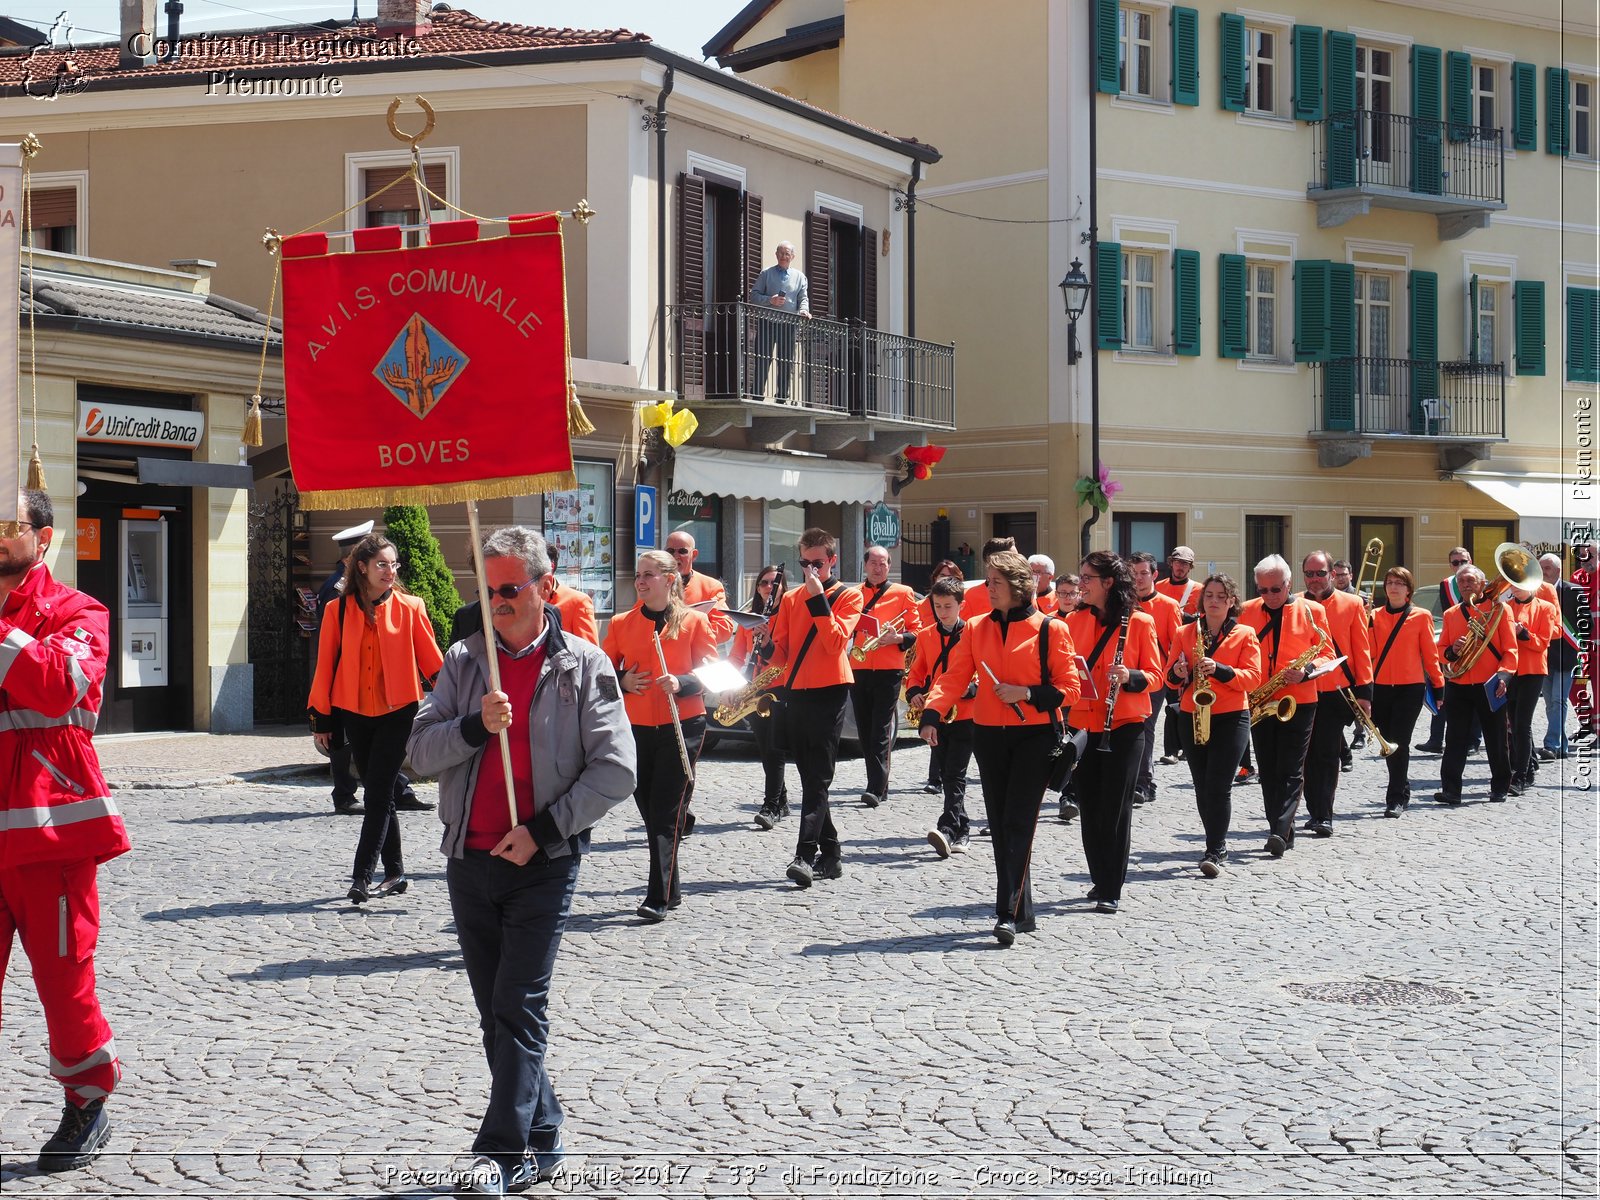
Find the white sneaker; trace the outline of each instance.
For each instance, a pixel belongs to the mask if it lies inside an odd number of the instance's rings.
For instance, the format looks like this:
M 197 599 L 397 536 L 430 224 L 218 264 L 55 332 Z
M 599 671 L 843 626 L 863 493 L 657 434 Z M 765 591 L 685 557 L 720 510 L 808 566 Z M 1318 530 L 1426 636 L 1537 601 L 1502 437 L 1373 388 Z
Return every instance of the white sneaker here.
M 950 839 L 942 830 L 935 828 L 928 831 L 927 840 L 941 859 L 950 857 L 952 846 Z

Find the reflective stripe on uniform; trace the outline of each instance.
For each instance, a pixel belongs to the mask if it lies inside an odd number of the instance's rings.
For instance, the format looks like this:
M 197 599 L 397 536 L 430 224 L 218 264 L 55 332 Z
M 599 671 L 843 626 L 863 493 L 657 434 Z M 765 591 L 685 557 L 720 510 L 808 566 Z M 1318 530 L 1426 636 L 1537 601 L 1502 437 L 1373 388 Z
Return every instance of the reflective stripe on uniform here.
M 2 683 L 16 659 L 25 649 L 36 641 L 20 629 L 13 628 L 0 642 L 0 683 Z
M 97 724 L 97 714 L 85 708 L 73 708 L 65 716 L 51 717 L 34 710 L 22 709 L 0 712 L 0 732 L 28 729 L 39 729 L 59 727 L 77 727 L 93 731 Z
M 75 688 L 75 693 L 73 701 L 74 706 L 80 703 L 88 694 L 90 683 L 87 675 L 76 658 L 68 657 L 67 662 L 67 668 Z
M 64 1064 L 53 1056 L 49 1056 L 49 1073 L 58 1079 L 75 1075 L 98 1065 L 115 1062 L 117 1058 L 114 1038 L 76 1064 Z
M 109 816 L 121 816 L 120 811 L 112 798 L 106 796 L 53 805 L 0 810 L 0 832 L 25 829 L 38 829 L 67 826 Z

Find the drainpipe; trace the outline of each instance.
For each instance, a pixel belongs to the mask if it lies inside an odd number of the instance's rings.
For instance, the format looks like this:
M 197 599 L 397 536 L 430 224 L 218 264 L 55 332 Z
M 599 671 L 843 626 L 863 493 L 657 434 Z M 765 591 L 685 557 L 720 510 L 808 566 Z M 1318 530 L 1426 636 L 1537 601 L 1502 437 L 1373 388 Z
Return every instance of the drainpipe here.
M 1091 272 L 1095 289 L 1111 286 L 1120 286 L 1120 281 L 1106 281 L 1098 278 L 1096 253 L 1098 236 L 1097 229 L 1098 191 L 1097 164 L 1097 118 L 1098 104 L 1096 38 L 1096 3 L 1088 4 L 1089 16 L 1089 82 L 1090 90 L 1089 113 L 1089 212 L 1090 227 L 1088 239 L 1091 257 Z M 1091 477 L 1098 479 L 1100 468 L 1100 438 L 1098 326 L 1096 296 L 1091 292 L 1089 319 L 1089 355 L 1091 366 Z M 1090 549 L 1091 529 L 1100 519 L 1100 511 L 1092 506 L 1081 528 L 1080 538 L 1081 546 L 1080 561 L 1088 556 Z
M 667 252 L 666 145 L 667 141 L 666 100 L 674 88 L 675 68 L 669 64 L 665 70 L 663 86 L 656 103 L 653 123 L 656 136 L 657 180 L 657 276 L 658 292 L 657 315 L 657 389 L 667 391 Z
M 916 187 L 920 177 L 922 165 L 920 160 L 914 159 L 912 163 L 912 173 L 907 192 L 906 204 L 907 218 L 907 321 L 906 336 L 911 339 L 916 336 L 915 284 L 916 280 L 916 226 L 915 222 L 916 206 Z

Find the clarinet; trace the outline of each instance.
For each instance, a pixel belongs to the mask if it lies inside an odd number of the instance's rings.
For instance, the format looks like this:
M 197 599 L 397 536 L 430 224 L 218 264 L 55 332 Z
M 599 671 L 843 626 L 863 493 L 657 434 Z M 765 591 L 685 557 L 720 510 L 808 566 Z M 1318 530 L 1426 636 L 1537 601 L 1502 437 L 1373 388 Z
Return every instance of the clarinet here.
M 1116 668 L 1123 664 L 1125 641 L 1130 617 L 1125 614 L 1121 619 L 1117 645 L 1113 660 L 1108 669 L 1106 709 L 1102 740 L 1097 749 L 1102 752 L 1109 753 L 1114 711 L 1121 687 L 1113 678 Z

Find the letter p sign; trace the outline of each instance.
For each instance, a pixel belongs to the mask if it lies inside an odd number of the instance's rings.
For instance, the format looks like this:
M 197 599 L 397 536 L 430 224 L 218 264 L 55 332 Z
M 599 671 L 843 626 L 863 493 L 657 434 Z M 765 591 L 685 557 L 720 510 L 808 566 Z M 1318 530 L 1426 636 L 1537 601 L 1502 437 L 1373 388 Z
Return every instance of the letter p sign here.
M 658 535 L 657 488 L 649 485 L 637 485 L 635 491 L 635 548 L 640 550 L 658 547 Z

